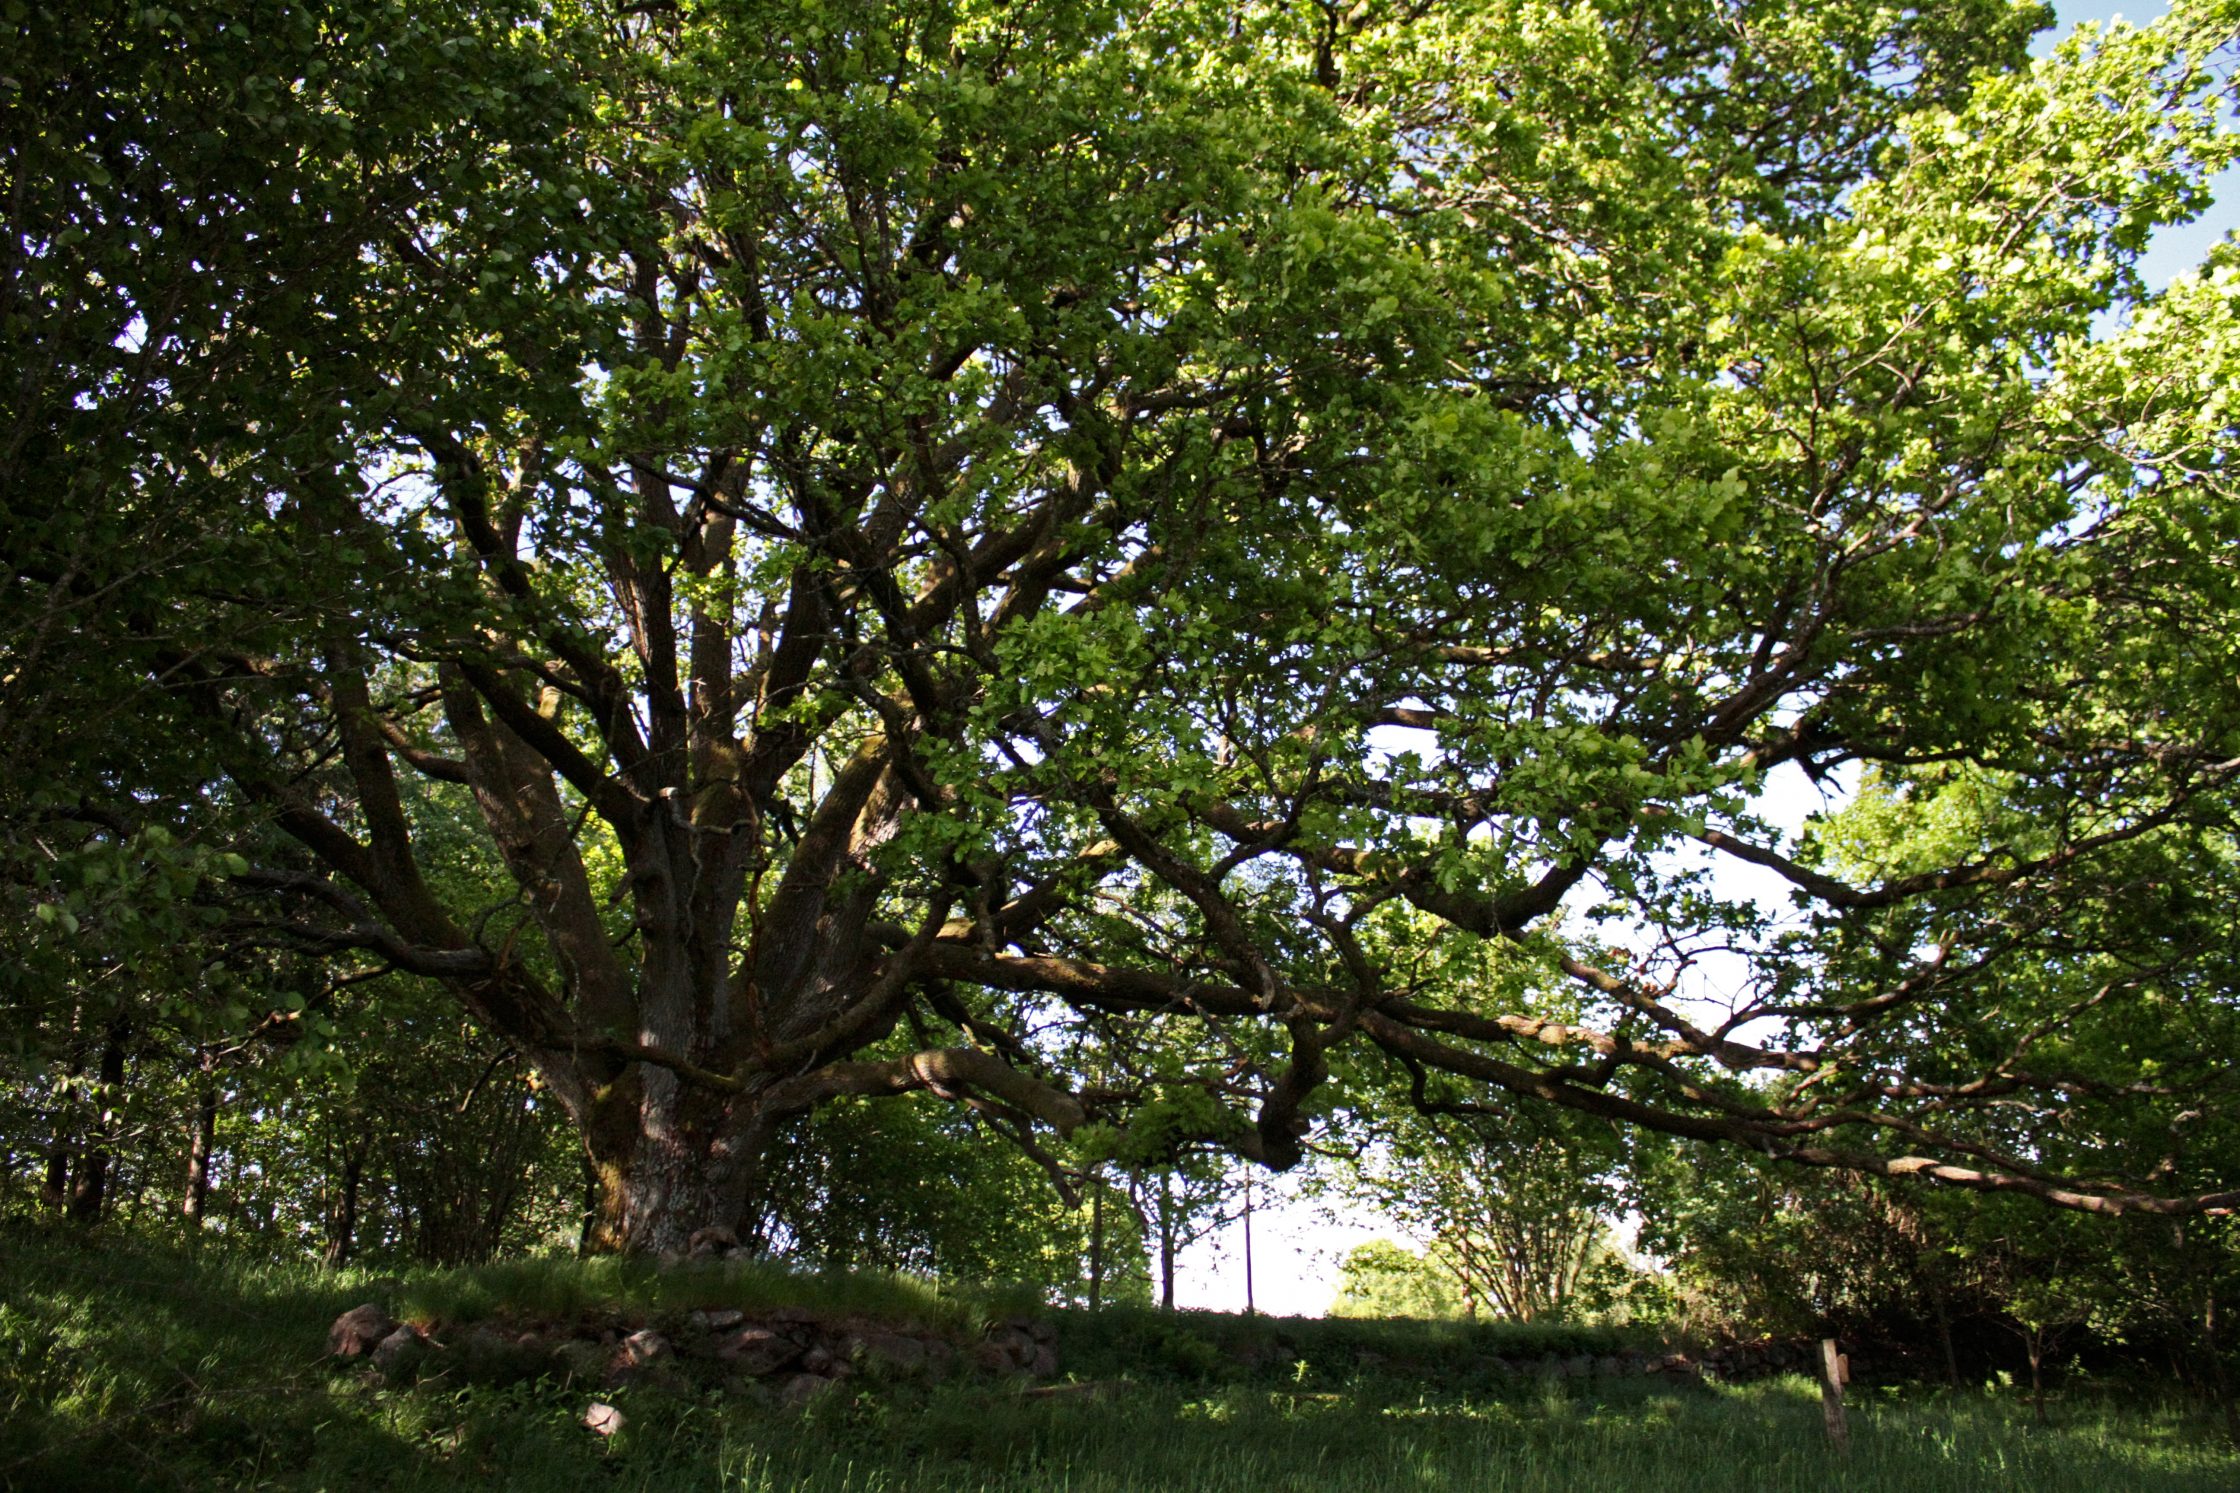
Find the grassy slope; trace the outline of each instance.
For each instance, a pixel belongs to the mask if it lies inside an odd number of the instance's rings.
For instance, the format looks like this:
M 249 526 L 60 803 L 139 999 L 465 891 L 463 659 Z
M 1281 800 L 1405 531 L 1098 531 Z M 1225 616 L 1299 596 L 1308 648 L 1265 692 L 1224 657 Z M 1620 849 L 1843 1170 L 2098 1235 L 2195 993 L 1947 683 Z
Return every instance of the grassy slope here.
M 1816 1393 L 1795 1379 L 1730 1391 L 1627 1381 L 1463 1386 L 1336 1367 L 1345 1354 L 1371 1343 L 1381 1359 L 1431 1361 L 1459 1343 L 1434 1329 L 1398 1324 L 1283 1326 L 1296 1357 L 1242 1376 L 1189 1343 L 1273 1333 L 1266 1324 L 1109 1317 L 1091 1330 L 1067 1329 L 1069 1368 L 1136 1377 L 1121 1395 L 1026 1398 L 981 1383 L 899 1386 L 790 1413 L 740 1400 L 676 1400 L 625 1389 L 607 1394 L 632 1420 L 613 1442 L 599 1442 L 575 1423 L 592 1393 L 547 1382 L 496 1389 L 429 1384 L 382 1392 L 318 1360 L 329 1320 L 375 1291 L 370 1278 L 0 1231 L 0 1487 L 49 1490 L 137 1488 L 779 1490 L 1295 1490 L 1824 1489 L 2225 1490 L 2240 1484 L 2240 1459 L 2216 1445 L 2203 1421 L 2099 1397 L 2066 1396 L 2042 1432 L 2014 1400 L 1971 1395 L 1869 1400 L 1854 1406 L 1854 1449 L 1839 1461 L 1820 1442 Z M 899 1316 L 964 1329 L 1008 1304 L 880 1280 L 805 1283 L 766 1275 L 659 1277 L 606 1265 L 535 1264 L 390 1282 L 382 1289 L 408 1309 L 452 1320 L 506 1307 L 557 1315 L 619 1301 L 669 1311 L 698 1304 L 802 1304 Z

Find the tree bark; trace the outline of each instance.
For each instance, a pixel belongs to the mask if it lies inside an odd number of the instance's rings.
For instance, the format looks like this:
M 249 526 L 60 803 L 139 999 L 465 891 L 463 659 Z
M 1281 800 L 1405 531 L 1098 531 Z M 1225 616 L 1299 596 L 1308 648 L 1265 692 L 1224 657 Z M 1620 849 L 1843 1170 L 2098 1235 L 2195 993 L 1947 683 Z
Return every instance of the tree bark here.
M 67 1205 L 69 1193 L 70 1159 L 70 1148 L 64 1123 L 58 1119 L 55 1132 L 47 1151 L 42 1188 L 42 1201 L 47 1208 L 56 1213 L 62 1212 Z
M 52 1117 L 50 1142 L 47 1150 L 42 1189 L 42 1200 L 45 1208 L 58 1215 L 64 1214 L 69 1206 L 73 1155 L 77 1147 L 76 1099 L 73 1088 L 80 1071 L 80 1060 L 73 1041 L 68 1060 L 63 1067 L 63 1078 Z M 72 1035 L 77 1036 L 78 1016 L 73 1012 Z
M 1950 1385 L 1957 1388 L 1961 1382 L 1949 1317 L 1949 1309 L 1945 1291 L 1941 1286 L 1934 1291 L 1933 1300 L 1936 1322 Z
M 1160 1304 L 1163 1311 L 1175 1310 L 1175 1238 L 1176 1228 L 1171 1192 L 1171 1176 L 1163 1173 L 1160 1178 L 1158 1220 L 1160 1240 L 1161 1293 Z
M 1088 1296 L 1090 1311 L 1101 1311 L 1104 1268 L 1104 1205 L 1103 1184 L 1101 1178 L 1093 1178 L 1091 1186 L 1091 1215 L 1089 1289 Z
M 367 1147 L 361 1142 L 350 1149 L 345 1157 L 340 1194 L 330 1220 L 330 1232 L 324 1262 L 331 1268 L 337 1268 L 348 1262 L 354 1249 L 362 1178 Z
M 1256 1309 L 1252 1236 L 1252 1200 L 1249 1182 L 1245 1194 L 1242 1219 L 1246 1310 L 1246 1315 L 1256 1315 Z
M 724 1230 L 736 1237 L 770 1125 L 776 1120 L 751 1096 L 718 1094 L 686 1083 L 665 1069 L 643 1064 L 596 1097 L 585 1139 L 593 1186 L 592 1213 L 584 1240 L 585 1253 L 685 1254 L 701 1230 Z
M 180 1213 L 191 1228 L 198 1230 L 203 1226 L 209 1191 L 219 1094 L 206 1057 L 189 1134 L 186 1172 Z
M 95 1124 L 82 1150 L 69 1193 L 69 1216 L 74 1222 L 89 1226 L 99 1223 L 107 1200 L 109 1176 L 119 1123 L 117 1108 L 120 1101 L 125 1067 L 125 1045 L 130 1029 L 121 1017 L 111 1020 L 105 1031 L 95 1101 L 97 1108 Z
M 1819 1365 L 1823 1405 L 1825 1433 L 1830 1443 L 1839 1451 L 1848 1449 L 1849 1443 L 1847 1419 L 1843 1402 L 1844 1359 L 1834 1338 L 1822 1339 Z
M 2228 1441 L 2240 1448 L 2240 1406 L 2231 1394 L 2218 1337 L 2215 1291 L 2212 1287 L 2204 1292 L 2201 1326 L 2202 1347 L 2208 1364 L 2209 1383 L 2224 1419 Z

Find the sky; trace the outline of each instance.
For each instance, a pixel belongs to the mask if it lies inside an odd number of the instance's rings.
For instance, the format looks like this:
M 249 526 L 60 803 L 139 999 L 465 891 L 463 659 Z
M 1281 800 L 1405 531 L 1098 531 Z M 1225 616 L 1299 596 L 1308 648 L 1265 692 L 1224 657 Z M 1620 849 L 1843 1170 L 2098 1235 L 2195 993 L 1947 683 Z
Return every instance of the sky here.
M 2229 231 L 2240 227 L 2240 165 L 2215 177 L 2217 205 L 2195 223 L 2166 229 L 2158 234 L 2140 265 L 2143 280 L 2151 287 L 2162 288 L 2176 275 L 2199 264 L 2209 248 Z M 2168 6 L 2148 0 L 2145 4 L 2065 3 L 2055 3 L 2057 24 L 2037 38 L 2032 51 L 2039 57 L 2047 54 L 2055 43 L 2082 21 L 2105 23 L 2119 19 L 2143 26 L 2167 13 Z
M 1398 1227 L 1360 1208 L 1337 1211 L 1299 1196 L 1295 1181 L 1263 1176 L 1252 1226 L 1252 1298 L 1258 1310 L 1271 1315 L 1322 1316 L 1336 1294 L 1340 1263 L 1355 1246 L 1376 1238 L 1405 1239 Z M 1179 1254 L 1177 1265 L 1177 1305 L 1185 1309 L 1243 1311 L 1247 1300 L 1242 1227 L 1235 1226 Z M 2217 177 L 2218 204 L 2201 221 L 2160 232 L 2141 264 L 2142 279 L 2156 289 L 2199 262 L 2211 245 L 2240 224 L 2240 166 Z M 2080 22 L 2122 19 L 2145 25 L 2166 12 L 2166 4 L 2123 5 L 2057 2 L 2057 25 L 2039 37 L 2033 51 L 2042 56 Z M 1818 794 L 1798 777 L 1793 783 L 1776 779 L 1760 809 L 1786 828 L 1795 828 L 1810 811 L 1823 806 Z M 1759 873 L 1768 878 L 1767 894 L 1779 895 L 1770 873 Z

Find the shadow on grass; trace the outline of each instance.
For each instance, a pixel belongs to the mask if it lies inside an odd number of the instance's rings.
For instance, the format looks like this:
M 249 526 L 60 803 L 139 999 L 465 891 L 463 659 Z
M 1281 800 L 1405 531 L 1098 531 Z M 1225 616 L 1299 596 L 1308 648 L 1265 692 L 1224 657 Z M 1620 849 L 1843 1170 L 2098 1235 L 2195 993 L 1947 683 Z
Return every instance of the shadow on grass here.
M 1184 1337 L 1221 1343 L 1218 1360 L 1158 1371 L 1170 1349 L 1131 1346 L 1160 1323 L 1101 1322 L 1081 1355 L 1153 1366 L 1109 1393 L 1028 1397 L 988 1381 L 889 1385 L 787 1412 L 752 1398 L 605 1392 L 630 1418 L 622 1434 L 602 1442 L 578 1423 L 592 1392 L 545 1380 L 499 1388 L 432 1383 L 390 1392 L 319 1356 L 332 1316 L 378 1289 L 371 1277 L 244 1261 L 224 1254 L 0 1229 L 0 1487 L 56 1493 L 143 1488 L 657 1490 L 1147 1493 L 1183 1489 L 1362 1493 L 1412 1490 L 1812 1489 L 2195 1493 L 2240 1487 L 2240 1463 L 2181 1411 L 2114 1400 L 2070 1400 L 2041 1431 L 2018 1402 L 1980 1396 L 1926 1396 L 1857 1405 L 1851 1453 L 1837 1457 L 1821 1441 L 1816 1391 L 1801 1379 L 1727 1390 L 1632 1380 L 1439 1384 L 1422 1371 L 1465 1345 L 1406 1323 L 1373 1324 L 1369 1338 L 1314 1324 L 1285 1324 L 1295 1363 L 1264 1358 L 1250 1383 L 1211 1382 L 1234 1367 L 1231 1338 L 1274 1330 L 1197 1318 Z M 938 1296 L 911 1282 L 726 1270 L 657 1275 L 565 1261 L 381 1281 L 378 1290 L 431 1315 L 780 1303 L 967 1326 L 998 1298 Z M 1362 1346 L 1371 1339 L 1410 1373 L 1363 1370 Z

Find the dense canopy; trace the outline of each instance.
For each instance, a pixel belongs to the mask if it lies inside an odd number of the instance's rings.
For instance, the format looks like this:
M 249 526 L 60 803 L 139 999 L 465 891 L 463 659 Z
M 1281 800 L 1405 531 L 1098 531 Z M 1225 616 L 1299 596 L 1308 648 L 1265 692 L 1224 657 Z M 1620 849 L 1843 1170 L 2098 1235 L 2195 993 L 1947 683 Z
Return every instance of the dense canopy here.
M 2021 1192 L 2087 1211 L 2229 1207 L 2235 996 L 2240 249 L 2154 291 L 2133 267 L 2154 228 L 2208 210 L 2204 180 L 2240 153 L 2228 111 L 2240 5 L 2182 0 L 2158 26 L 2084 34 L 2032 65 L 2033 5 L 1742 0 L 1322 0 L 1316 4 L 727 0 L 637 4 L 244 0 L 182 11 L 31 2 L 0 86 L 7 376 L 0 404 L 0 810 L 23 920 L 10 1020 L 30 1043 L 141 996 L 118 980 L 63 993 L 87 939 L 318 962 L 324 991 L 385 969 L 434 979 L 525 1060 L 575 1124 L 602 1186 L 596 1243 L 652 1251 L 740 1220 L 788 1119 L 837 1098 L 925 1092 L 974 1109 L 1066 1179 L 1094 1160 L 1208 1144 L 1287 1168 L 1381 1092 L 1437 1113 L 1537 1103 L 1815 1165 Z M 155 828 L 177 873 L 129 920 L 82 869 Z M 1840 787 L 1797 829 L 1766 806 Z

